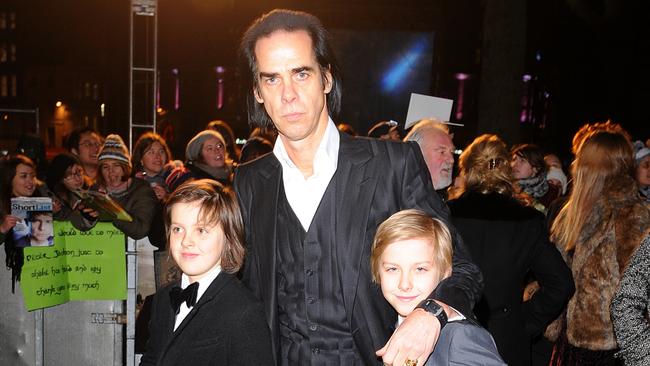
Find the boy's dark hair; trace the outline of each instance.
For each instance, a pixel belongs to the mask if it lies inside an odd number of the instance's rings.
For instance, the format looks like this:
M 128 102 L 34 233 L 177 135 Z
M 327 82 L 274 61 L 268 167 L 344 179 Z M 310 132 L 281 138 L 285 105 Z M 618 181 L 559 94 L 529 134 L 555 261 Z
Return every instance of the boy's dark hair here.
M 164 213 L 164 220 L 168 239 L 171 220 L 171 212 L 174 205 L 178 203 L 200 203 L 199 221 L 208 226 L 219 225 L 224 232 L 225 240 L 221 260 L 222 270 L 227 273 L 236 273 L 243 264 L 245 252 L 244 239 L 244 227 L 239 206 L 232 190 L 211 179 L 201 179 L 184 183 L 171 194 L 166 203 Z
M 275 9 L 254 21 L 244 34 L 240 44 L 240 59 L 243 76 L 248 72 L 249 77 L 244 77 L 245 85 L 243 90 L 246 96 L 249 125 L 266 128 L 274 125 L 263 106 L 255 98 L 252 90 L 258 90 L 258 76 L 257 61 L 255 55 L 255 45 L 260 38 L 266 37 L 277 31 L 306 31 L 311 37 L 314 54 L 319 65 L 322 77 L 322 86 L 327 85 L 326 72 L 330 71 L 332 88 L 327 97 L 328 112 L 332 118 L 336 118 L 340 110 L 341 98 L 341 75 L 330 42 L 330 35 L 317 17 L 308 13 L 283 9 Z M 248 71 L 244 71 L 247 67 Z

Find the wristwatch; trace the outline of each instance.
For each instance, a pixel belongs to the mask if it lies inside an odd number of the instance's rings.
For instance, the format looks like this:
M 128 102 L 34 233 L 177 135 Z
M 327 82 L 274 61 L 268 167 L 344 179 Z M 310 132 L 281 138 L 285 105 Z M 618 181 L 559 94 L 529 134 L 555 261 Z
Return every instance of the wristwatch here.
M 433 299 L 426 299 L 420 303 L 417 307 L 423 309 L 428 312 L 432 313 L 440 321 L 441 329 L 447 324 L 448 320 L 446 313 L 442 307 Z

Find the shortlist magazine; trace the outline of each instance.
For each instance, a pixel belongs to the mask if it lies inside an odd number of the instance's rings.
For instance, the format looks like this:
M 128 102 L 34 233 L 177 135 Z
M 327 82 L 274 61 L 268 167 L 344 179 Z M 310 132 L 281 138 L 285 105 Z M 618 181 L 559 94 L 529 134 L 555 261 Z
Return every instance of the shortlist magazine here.
M 53 226 L 52 199 L 48 197 L 16 197 L 11 199 L 11 214 L 20 219 L 13 229 L 13 238 L 16 247 L 40 247 L 53 245 Z

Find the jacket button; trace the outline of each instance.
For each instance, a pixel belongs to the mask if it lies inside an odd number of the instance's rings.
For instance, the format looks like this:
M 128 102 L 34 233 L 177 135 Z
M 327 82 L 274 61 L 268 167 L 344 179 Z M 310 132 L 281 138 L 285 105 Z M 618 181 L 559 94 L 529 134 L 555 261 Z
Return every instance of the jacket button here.
M 307 299 L 307 303 L 309 304 L 313 304 L 315 301 L 316 300 L 312 297 L 308 297 Z
M 312 276 L 313 274 L 313 270 L 309 269 L 308 270 L 307 268 L 306 273 L 308 276 Z

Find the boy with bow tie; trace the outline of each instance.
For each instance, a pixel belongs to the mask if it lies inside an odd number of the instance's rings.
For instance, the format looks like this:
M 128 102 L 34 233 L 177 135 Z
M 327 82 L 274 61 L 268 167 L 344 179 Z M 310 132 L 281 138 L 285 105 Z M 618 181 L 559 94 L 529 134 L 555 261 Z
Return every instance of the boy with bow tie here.
M 170 253 L 182 272 L 181 282 L 170 285 L 157 292 L 153 301 L 152 316 L 149 326 L 151 336 L 140 365 L 273 365 L 270 334 L 261 305 L 254 297 L 234 276 L 241 266 L 244 258 L 243 227 L 240 211 L 236 201 L 230 191 L 215 181 L 204 179 L 183 184 L 168 199 L 165 210 L 165 219 Z

